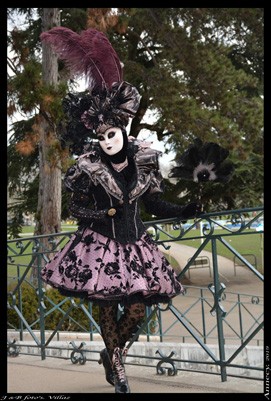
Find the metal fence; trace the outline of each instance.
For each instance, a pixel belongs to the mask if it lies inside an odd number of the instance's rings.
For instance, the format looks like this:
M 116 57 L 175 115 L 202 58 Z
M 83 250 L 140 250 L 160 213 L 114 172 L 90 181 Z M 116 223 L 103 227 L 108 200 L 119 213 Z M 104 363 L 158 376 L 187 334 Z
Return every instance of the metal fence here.
M 196 371 L 219 374 L 222 381 L 226 381 L 228 376 L 247 377 L 263 380 L 263 358 L 252 358 L 254 362 L 245 363 L 246 358 L 239 358 L 245 352 L 252 352 L 248 347 L 253 345 L 254 352 L 261 356 L 263 345 L 263 296 L 259 294 L 250 294 L 227 291 L 226 286 L 221 280 L 218 252 L 218 244 L 222 244 L 232 256 L 235 270 L 234 260 L 238 259 L 249 274 L 253 274 L 255 281 L 263 282 L 263 274 L 248 259 L 236 248 L 231 245 L 231 238 L 244 235 L 255 235 L 263 237 L 263 229 L 258 223 L 263 220 L 263 207 L 204 214 L 189 224 L 183 224 L 177 219 L 158 220 L 146 222 L 146 227 L 157 244 L 168 250 L 173 243 L 184 244 L 188 241 L 198 240 L 200 244 L 178 274 L 180 282 L 186 278 L 190 268 L 195 268 L 195 261 L 200 258 L 202 251 L 210 247 L 211 263 L 211 278 L 208 269 L 204 270 L 211 282 L 205 286 L 184 285 L 185 293 L 176 297 L 169 303 L 146 308 L 146 316 L 144 321 L 128 344 L 129 352 L 132 356 L 131 345 L 138 341 L 157 342 L 152 355 L 134 355 L 134 360 L 143 366 L 153 366 L 159 374 L 166 372 L 172 376 L 179 370 Z M 39 273 L 44 264 L 60 249 L 64 246 L 73 233 L 65 232 L 57 234 L 19 238 L 7 241 L 8 253 L 8 355 L 17 356 L 23 348 L 10 338 L 17 332 L 21 342 L 37 350 L 42 359 L 45 359 L 49 349 L 58 347 L 53 340 L 63 334 L 63 324 L 68 329 L 85 334 L 90 342 L 96 339 L 100 332 L 92 303 L 64 296 L 56 302 L 49 296 L 50 292 L 40 278 Z M 84 363 L 92 358 L 92 352 L 82 343 L 78 346 L 71 340 L 68 352 L 72 363 Z M 36 304 L 30 318 L 27 309 L 30 305 L 23 293 L 31 291 L 36 294 Z M 49 332 L 46 326 L 48 322 L 57 311 L 59 317 L 54 329 Z M 185 355 L 179 348 L 189 343 L 194 351 Z M 85 316 L 84 322 L 79 321 L 73 313 L 75 309 Z M 170 344 L 170 348 L 162 348 L 162 345 Z M 168 355 L 164 355 L 163 349 L 167 349 Z

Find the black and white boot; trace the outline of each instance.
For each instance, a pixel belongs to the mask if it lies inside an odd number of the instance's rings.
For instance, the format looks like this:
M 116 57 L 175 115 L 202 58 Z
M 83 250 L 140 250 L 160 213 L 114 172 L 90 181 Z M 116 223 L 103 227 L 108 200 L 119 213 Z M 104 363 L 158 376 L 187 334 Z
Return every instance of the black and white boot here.
M 115 393 L 130 393 L 130 390 L 128 382 L 126 377 L 125 370 L 123 362 L 123 352 L 121 348 L 118 347 L 114 349 L 112 360 L 113 369 L 115 380 Z
M 99 364 L 103 364 L 103 366 L 105 370 L 105 376 L 108 383 L 114 386 L 115 384 L 114 375 L 111 360 L 110 362 L 110 358 L 106 348 L 104 348 L 100 353 L 100 358 L 98 361 Z

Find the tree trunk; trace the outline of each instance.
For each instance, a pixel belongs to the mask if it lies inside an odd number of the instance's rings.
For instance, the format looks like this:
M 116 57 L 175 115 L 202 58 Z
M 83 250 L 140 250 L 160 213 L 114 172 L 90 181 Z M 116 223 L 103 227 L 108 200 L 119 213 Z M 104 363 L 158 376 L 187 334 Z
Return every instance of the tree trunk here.
M 39 183 L 38 202 L 36 220 L 35 235 L 56 233 L 61 231 L 61 164 L 56 145 L 58 141 L 56 135 L 54 124 L 50 120 L 50 116 L 43 105 L 41 103 L 40 126 L 39 159 Z M 53 52 L 51 46 L 42 43 L 42 79 L 44 84 L 49 85 L 58 85 L 58 68 L 57 57 Z M 60 13 L 58 8 L 43 8 L 43 31 L 46 31 L 55 26 L 60 25 Z M 37 277 L 37 269 L 33 269 L 33 278 Z M 47 248 L 47 241 L 43 241 L 43 246 Z

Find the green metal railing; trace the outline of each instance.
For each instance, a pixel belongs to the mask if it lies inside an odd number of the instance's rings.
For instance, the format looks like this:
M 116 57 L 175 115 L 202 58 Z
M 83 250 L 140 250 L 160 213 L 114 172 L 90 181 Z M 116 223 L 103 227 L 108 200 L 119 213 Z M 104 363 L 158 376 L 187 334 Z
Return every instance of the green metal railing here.
M 221 244 L 250 271 L 254 274 L 256 280 L 263 282 L 263 275 L 246 259 L 244 255 L 232 246 L 229 240 L 232 236 L 251 235 L 263 235 L 263 230 L 249 230 L 256 222 L 263 218 L 263 207 L 204 214 L 189 226 L 175 219 L 166 219 L 147 222 L 145 224 L 156 243 L 168 249 L 172 242 L 184 243 L 189 240 L 201 240 L 200 245 L 178 275 L 181 282 L 184 278 L 186 273 L 210 242 L 211 246 L 212 264 L 212 282 L 205 287 L 199 287 L 186 285 L 184 295 L 180 295 L 167 304 L 161 304 L 146 308 L 146 318 L 129 343 L 128 348 L 136 341 L 140 335 L 144 335 L 147 341 L 152 341 L 153 336 L 158 336 L 160 342 L 195 343 L 207 354 L 204 361 L 176 358 L 176 353 L 173 349 L 169 356 L 165 356 L 159 349 L 155 352 L 158 356 L 148 357 L 140 354 L 141 359 L 150 359 L 146 366 L 154 366 L 160 375 L 168 368 L 168 374 L 176 374 L 178 370 L 194 370 L 182 367 L 186 364 L 198 364 L 217 366 L 222 381 L 226 381 L 228 376 L 240 376 L 226 373 L 228 368 L 235 368 L 263 372 L 263 366 L 255 366 L 233 363 L 249 344 L 258 345 L 260 353 L 263 342 L 263 297 L 258 294 L 245 294 L 228 292 L 224 283 L 220 279 L 217 245 Z M 59 335 L 64 322 L 68 321 L 76 327 L 78 332 L 88 333 L 91 342 L 95 334 L 100 333 L 100 328 L 93 316 L 93 304 L 83 300 L 77 301 L 71 297 L 63 297 L 60 302 L 55 302 L 48 296 L 48 292 L 39 275 L 40 270 L 53 254 L 63 247 L 73 233 L 67 232 L 49 235 L 34 236 L 7 241 L 8 253 L 8 309 L 18 317 L 19 325 L 8 323 L 11 332 L 19 332 L 20 341 L 24 341 L 25 333 L 31 336 L 34 344 L 29 345 L 38 349 L 42 359 L 46 359 L 46 350 L 53 348 L 50 344 L 54 337 Z M 24 310 L 23 290 L 24 285 L 36 292 L 38 308 L 31 321 L 27 321 Z M 71 359 L 73 363 L 85 363 L 89 351 L 84 348 L 84 342 L 78 347 L 71 341 Z M 62 315 L 56 325 L 48 336 L 45 323 L 56 310 Z M 8 355 L 17 356 L 20 348 L 15 341 L 8 340 Z M 80 310 L 87 319 L 87 325 L 76 320 L 71 314 L 75 309 Z M 180 308 L 177 301 L 180 296 L 189 299 L 188 306 Z M 164 329 L 163 318 L 165 312 L 171 316 L 172 323 Z M 230 356 L 226 350 L 228 343 L 236 345 Z M 226 217 L 232 226 L 221 224 L 222 217 Z M 197 314 L 201 319 L 192 319 L 197 307 L 201 310 Z M 194 228 L 202 226 L 200 234 L 196 236 Z M 218 345 L 218 355 L 213 352 L 213 344 Z M 171 366 L 163 369 L 162 365 Z M 80 357 L 74 357 L 77 352 Z

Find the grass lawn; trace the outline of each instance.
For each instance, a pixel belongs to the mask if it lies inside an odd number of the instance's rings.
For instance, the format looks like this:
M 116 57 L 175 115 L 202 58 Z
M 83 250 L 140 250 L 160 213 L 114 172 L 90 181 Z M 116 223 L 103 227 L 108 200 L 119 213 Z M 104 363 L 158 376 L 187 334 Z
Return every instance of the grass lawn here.
M 257 268 L 261 273 L 263 270 L 263 234 L 259 234 L 254 230 L 248 229 L 246 230 L 252 234 L 234 235 L 230 235 L 226 237 L 223 237 L 236 251 L 242 255 L 254 254 L 256 258 Z M 189 239 L 189 237 L 195 237 L 200 235 L 200 231 L 196 229 L 190 231 L 188 235 L 186 240 L 178 241 L 177 243 L 198 248 L 201 244 L 201 239 Z M 217 239 L 217 253 L 221 256 L 223 256 L 233 261 L 234 256 L 232 252 L 227 248 Z M 226 232 L 223 230 L 216 229 L 214 233 L 216 236 Z M 211 243 L 210 241 L 204 249 L 211 252 Z M 173 230 L 169 233 L 176 236 L 176 231 Z M 249 256 L 248 260 L 253 264 Z M 162 236 L 161 234 L 161 238 L 166 238 Z
M 77 225 L 67 224 L 62 224 L 61 227 L 62 232 L 73 231 L 75 231 L 77 229 Z M 32 226 L 23 226 L 22 230 L 22 234 L 24 235 L 20 235 L 23 237 L 25 236 L 24 234 L 31 233 L 29 234 L 33 234 L 34 230 L 34 227 Z

